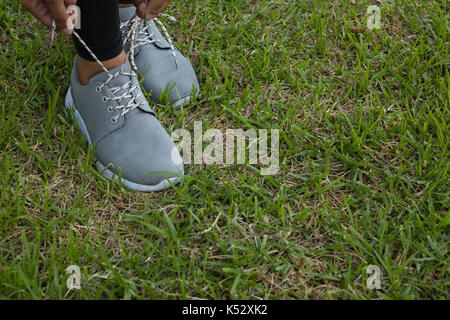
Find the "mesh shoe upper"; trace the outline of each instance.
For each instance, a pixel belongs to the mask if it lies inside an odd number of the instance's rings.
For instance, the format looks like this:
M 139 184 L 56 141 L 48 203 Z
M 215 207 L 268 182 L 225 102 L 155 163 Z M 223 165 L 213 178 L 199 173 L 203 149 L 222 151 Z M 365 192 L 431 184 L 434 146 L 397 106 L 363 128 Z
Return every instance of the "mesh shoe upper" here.
M 165 93 L 173 104 L 188 97 L 197 95 L 199 91 L 199 84 L 194 69 L 188 60 L 175 48 L 162 35 L 157 26 L 153 20 L 147 21 L 143 21 L 135 17 L 135 8 L 120 8 L 121 29 L 124 45 L 124 49 L 131 55 L 130 60 L 135 65 L 140 77 L 142 78 L 142 85 L 146 91 L 151 93 L 152 99 L 156 102 L 167 103 L 161 93 Z M 155 18 L 155 21 L 160 21 Z
M 173 151 L 176 146 L 168 134 L 159 122 L 143 96 L 138 81 L 129 64 L 123 64 L 109 71 L 110 75 L 103 72 L 92 77 L 89 84 L 85 86 L 80 83 L 77 71 L 77 62 L 75 61 L 71 79 L 71 87 L 75 108 L 80 114 L 87 128 L 90 139 L 95 146 L 95 154 L 101 164 L 116 175 L 120 174 L 124 179 L 140 185 L 155 185 L 164 180 L 183 173 L 183 164 L 176 164 L 172 161 Z

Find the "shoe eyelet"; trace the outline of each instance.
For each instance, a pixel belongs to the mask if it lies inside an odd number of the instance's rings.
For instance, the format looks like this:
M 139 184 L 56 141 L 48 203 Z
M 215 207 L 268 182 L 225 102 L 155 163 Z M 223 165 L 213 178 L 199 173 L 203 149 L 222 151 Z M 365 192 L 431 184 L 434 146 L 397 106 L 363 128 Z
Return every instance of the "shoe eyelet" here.
M 103 95 L 102 100 L 105 104 L 108 100 L 109 99 L 105 96 L 104 97 Z
M 109 106 L 108 108 L 108 112 L 112 113 L 113 111 L 114 113 L 114 107 L 113 106 Z
M 117 123 L 118 119 L 116 117 L 112 117 L 114 118 L 111 118 L 111 122 L 114 124 Z
M 97 85 L 96 90 L 97 92 L 101 92 L 101 88 L 98 86 Z

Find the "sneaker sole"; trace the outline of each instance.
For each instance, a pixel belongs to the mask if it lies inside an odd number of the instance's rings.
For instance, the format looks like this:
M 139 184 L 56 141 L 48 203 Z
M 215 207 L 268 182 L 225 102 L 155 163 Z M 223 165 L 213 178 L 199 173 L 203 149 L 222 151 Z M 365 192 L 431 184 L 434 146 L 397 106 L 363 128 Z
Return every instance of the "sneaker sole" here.
M 138 184 L 123 178 L 119 179 L 123 184 L 129 188 L 135 191 L 148 192 L 152 192 L 161 191 L 167 189 L 180 182 L 180 178 L 176 177 L 166 179 L 155 185 L 150 185 Z M 86 126 L 84 121 L 80 114 L 77 110 L 74 103 L 71 93 L 71 87 L 69 87 L 65 100 L 65 108 L 74 114 L 76 122 L 82 133 L 89 145 L 92 145 L 92 141 L 90 137 Z M 97 169 L 100 173 L 109 178 L 117 181 L 119 178 L 116 174 L 111 171 L 99 161 L 97 161 Z
M 174 103 L 173 102 L 173 107 L 176 108 L 189 103 L 191 100 L 199 96 L 200 92 L 200 89 L 198 89 L 195 94 L 195 95 L 188 96 L 179 100 Z
M 174 103 L 173 106 L 175 108 L 189 103 L 193 97 L 192 96 L 188 96 L 188 97 L 181 99 Z

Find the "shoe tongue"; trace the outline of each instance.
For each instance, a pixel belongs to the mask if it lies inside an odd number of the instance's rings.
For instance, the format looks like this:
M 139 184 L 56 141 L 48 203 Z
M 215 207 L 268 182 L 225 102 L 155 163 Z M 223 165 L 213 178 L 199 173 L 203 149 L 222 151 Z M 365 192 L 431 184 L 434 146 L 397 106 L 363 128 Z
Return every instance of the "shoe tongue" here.
M 170 45 L 162 35 L 153 20 L 144 20 L 144 24 L 148 26 L 148 34 L 154 34 L 152 38 L 159 41 L 154 43 L 158 48 L 163 49 L 169 49 Z M 119 18 L 121 23 L 127 22 L 135 16 L 136 12 L 136 8 L 133 6 L 129 7 L 119 8 Z M 138 34 L 138 40 L 145 40 L 148 35 Z
M 119 8 L 119 18 L 121 23 L 125 22 L 129 20 L 134 16 L 136 12 L 136 8 L 134 6 L 130 6 L 130 7 Z
M 114 68 L 109 70 L 112 75 L 115 76 L 108 84 L 108 87 L 112 88 L 117 87 L 121 87 L 125 85 L 126 83 L 132 81 L 133 83 L 133 78 L 137 78 L 130 75 L 133 74 L 130 64 L 126 63 L 124 63 Z M 127 91 L 131 88 L 132 84 L 123 89 L 119 89 L 121 90 L 117 91 L 116 95 L 121 95 L 126 91 Z
M 162 49 L 170 49 L 170 45 L 167 41 L 162 35 L 157 26 L 153 20 L 150 20 L 145 22 L 148 27 L 149 27 L 148 30 L 149 34 L 153 34 L 152 39 L 156 40 L 160 40 L 153 43 L 159 48 Z
M 129 93 L 131 88 L 136 86 L 138 88 L 131 92 L 134 98 L 123 98 L 118 101 L 119 105 L 125 105 L 129 103 L 131 99 L 134 99 L 134 103 L 140 103 L 145 102 L 145 104 L 140 105 L 138 109 L 154 114 L 154 113 L 149 106 L 144 96 L 137 97 L 141 91 L 138 80 L 136 76 L 130 76 L 130 74 L 134 74 L 134 72 L 131 68 L 130 64 L 125 63 L 109 70 L 110 74 L 114 76 L 118 73 L 107 85 L 110 89 L 115 88 L 121 88 L 113 95 L 117 97 L 126 94 L 124 93 Z M 103 72 L 96 75 L 90 79 L 96 81 L 106 82 L 109 76 L 107 73 Z M 122 88 L 126 83 L 132 81 L 124 88 Z
M 116 88 L 121 88 L 113 94 L 117 97 L 129 92 L 130 88 L 134 85 L 133 81 L 135 77 L 130 76 L 129 74 L 132 74 L 131 66 L 127 63 L 118 66 L 114 68 L 109 70 L 110 74 L 115 77 L 106 85 L 111 89 Z M 117 102 L 121 105 L 127 104 L 131 98 L 124 98 L 120 100 Z M 109 75 L 104 72 L 105 80 L 107 80 Z M 122 88 L 124 85 L 131 81 L 132 83 Z M 133 91 L 133 96 L 137 95 Z

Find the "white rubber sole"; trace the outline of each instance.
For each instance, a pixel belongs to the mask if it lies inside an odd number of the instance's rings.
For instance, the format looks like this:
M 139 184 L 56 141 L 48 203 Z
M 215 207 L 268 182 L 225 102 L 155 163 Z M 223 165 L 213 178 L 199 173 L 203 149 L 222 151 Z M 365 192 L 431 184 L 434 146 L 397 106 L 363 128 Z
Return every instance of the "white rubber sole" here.
M 182 105 L 188 104 L 191 100 L 193 97 L 191 96 L 189 96 L 179 100 L 175 103 L 173 105 L 174 108 L 178 107 Z
M 180 182 L 180 178 L 174 177 L 162 181 L 155 185 L 150 185 L 138 184 L 123 178 L 120 178 L 120 181 L 126 186 L 131 189 L 135 191 L 148 192 L 152 192 L 161 191 L 167 189 Z M 92 145 L 92 141 L 90 137 L 86 126 L 80 114 L 76 109 L 71 93 L 71 87 L 69 87 L 65 100 L 65 108 L 74 114 L 77 123 L 82 133 L 89 145 Z M 97 170 L 105 176 L 111 179 L 118 181 L 119 177 L 114 173 L 108 169 L 99 161 L 97 161 Z
M 199 96 L 200 92 L 200 90 L 197 90 L 194 96 L 188 96 L 179 100 L 172 104 L 174 108 L 187 104 L 193 99 Z

